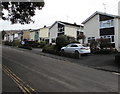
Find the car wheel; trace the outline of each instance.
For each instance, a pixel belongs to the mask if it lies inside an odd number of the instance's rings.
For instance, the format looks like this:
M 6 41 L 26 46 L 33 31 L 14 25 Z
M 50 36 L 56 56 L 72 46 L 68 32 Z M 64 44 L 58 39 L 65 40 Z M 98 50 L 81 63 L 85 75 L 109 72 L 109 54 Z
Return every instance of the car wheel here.
M 64 52 L 64 49 L 62 49 L 61 52 Z
M 78 60 L 81 56 L 81 54 L 77 51 L 74 52 L 76 58 L 78 58 Z

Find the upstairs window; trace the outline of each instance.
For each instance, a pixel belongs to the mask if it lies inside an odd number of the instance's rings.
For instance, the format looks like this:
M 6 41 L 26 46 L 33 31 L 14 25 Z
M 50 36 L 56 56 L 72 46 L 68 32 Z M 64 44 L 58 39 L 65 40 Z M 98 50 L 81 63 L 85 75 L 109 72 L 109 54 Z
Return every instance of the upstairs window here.
M 113 19 L 111 20 L 101 21 L 100 24 L 100 28 L 107 28 L 114 27 L 114 20 Z
M 58 32 L 63 32 L 64 30 L 64 25 L 58 23 Z

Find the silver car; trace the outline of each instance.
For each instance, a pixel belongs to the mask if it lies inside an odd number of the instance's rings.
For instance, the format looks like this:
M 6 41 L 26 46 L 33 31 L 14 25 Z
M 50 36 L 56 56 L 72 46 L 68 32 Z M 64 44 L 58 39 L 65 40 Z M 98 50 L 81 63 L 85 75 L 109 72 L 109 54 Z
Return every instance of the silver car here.
M 87 47 L 81 44 L 73 43 L 66 46 L 67 47 L 62 47 L 61 50 L 62 51 L 69 53 L 73 53 L 82 54 L 87 54 L 91 53 L 90 48 L 91 47 Z

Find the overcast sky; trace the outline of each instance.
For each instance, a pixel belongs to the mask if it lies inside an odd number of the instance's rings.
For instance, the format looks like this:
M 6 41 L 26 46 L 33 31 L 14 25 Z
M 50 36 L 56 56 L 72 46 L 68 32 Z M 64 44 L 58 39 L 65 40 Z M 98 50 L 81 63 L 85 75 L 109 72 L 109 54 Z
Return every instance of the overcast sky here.
M 77 24 L 81 24 L 82 22 L 96 11 L 105 12 L 103 3 L 107 5 L 105 5 L 106 11 L 106 13 L 117 15 L 118 15 L 118 3 L 120 0 L 43 0 L 45 1 L 45 5 L 42 10 L 36 11 L 36 16 L 34 16 L 35 23 L 34 24 L 24 25 L 17 24 L 15 25 L 11 25 L 11 23 L 6 21 L 0 20 L 0 31 L 5 30 L 13 30 L 18 29 L 16 30 L 27 29 L 37 29 L 41 28 L 45 25 L 48 26 L 52 25 L 55 21 L 63 21 L 72 23 L 76 22 Z

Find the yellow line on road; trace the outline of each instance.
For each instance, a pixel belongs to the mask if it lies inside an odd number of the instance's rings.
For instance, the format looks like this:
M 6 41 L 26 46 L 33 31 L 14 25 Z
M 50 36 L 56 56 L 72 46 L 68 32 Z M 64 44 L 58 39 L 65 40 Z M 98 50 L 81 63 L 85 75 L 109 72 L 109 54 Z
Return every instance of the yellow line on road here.
M 0 63 L 0 65 L 2 69 L 9 77 L 13 79 L 13 80 L 25 94 L 33 94 L 30 92 L 35 92 L 36 94 L 36 90 L 31 87 L 27 84 L 15 74 L 7 67 L 5 65 L 1 65 Z

